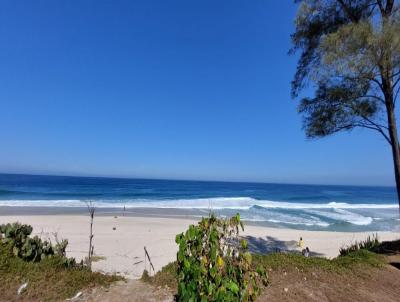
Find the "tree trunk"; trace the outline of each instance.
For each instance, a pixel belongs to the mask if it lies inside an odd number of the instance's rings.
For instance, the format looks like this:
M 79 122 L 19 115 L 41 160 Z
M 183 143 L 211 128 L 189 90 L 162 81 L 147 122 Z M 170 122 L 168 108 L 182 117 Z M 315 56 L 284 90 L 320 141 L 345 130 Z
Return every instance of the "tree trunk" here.
M 385 98 L 385 102 L 387 114 L 388 129 L 391 143 L 395 177 L 399 209 L 400 214 L 400 150 L 398 136 L 397 126 L 395 114 L 395 101 L 393 91 L 394 90 L 393 83 L 393 55 L 390 47 L 383 52 L 383 66 L 380 66 L 380 70 L 382 79 L 382 83 L 383 93 Z M 392 14 L 394 1 L 392 0 L 388 0 L 384 11 L 382 14 L 382 27 L 385 28 L 389 19 Z
M 90 222 L 90 228 L 89 243 L 88 260 L 88 266 L 91 271 L 92 265 L 92 260 L 93 250 L 93 246 L 92 241 L 94 236 L 93 235 L 93 224 L 94 212 L 93 210 L 90 214 L 91 219 Z
M 394 105 L 392 101 L 387 100 L 386 104 L 388 120 L 388 124 L 389 132 L 391 143 L 392 151 L 394 166 L 395 179 L 396 183 L 397 192 L 399 207 L 400 212 L 400 150 L 398 136 L 396 120 L 394 110 Z

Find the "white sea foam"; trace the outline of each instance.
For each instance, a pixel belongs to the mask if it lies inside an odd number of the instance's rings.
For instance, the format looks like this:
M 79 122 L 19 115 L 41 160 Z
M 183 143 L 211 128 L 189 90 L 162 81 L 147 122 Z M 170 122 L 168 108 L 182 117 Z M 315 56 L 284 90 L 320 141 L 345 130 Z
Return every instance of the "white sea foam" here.
M 265 200 L 259 200 L 248 197 L 219 197 L 217 198 L 179 199 L 171 200 L 157 200 L 141 199 L 113 201 L 107 200 L 94 200 L 96 206 L 102 208 L 121 208 L 125 206 L 127 208 L 159 208 L 204 209 L 239 209 L 246 210 L 256 206 L 274 209 L 364 209 L 395 209 L 399 206 L 395 204 L 355 204 L 334 202 L 324 203 L 300 203 L 284 202 Z M 28 206 L 33 207 L 39 206 L 52 207 L 80 207 L 85 206 L 84 200 L 0 200 L 0 206 L 19 206 L 24 207 Z
M 259 200 L 247 197 L 223 197 L 219 198 L 182 199 L 168 200 L 149 200 L 145 199 L 123 200 L 94 200 L 94 204 L 99 208 L 131 208 L 176 209 L 191 209 L 203 212 L 210 209 L 217 210 L 221 210 L 220 215 L 229 215 L 228 210 L 239 210 L 243 219 L 248 221 L 280 223 L 296 225 L 327 227 L 336 222 L 334 221 L 345 222 L 359 226 L 369 225 L 375 220 L 376 222 L 386 216 L 395 219 L 386 209 L 397 209 L 398 205 L 394 204 L 356 204 L 332 202 L 328 203 L 300 203 L 282 202 L 266 200 Z M 0 206 L 29 207 L 86 207 L 85 201 L 73 199 L 71 200 L 0 200 Z M 377 213 L 381 214 L 377 218 Z M 378 209 L 382 210 L 377 212 Z
M 284 217 L 280 216 L 282 215 L 277 215 L 276 214 L 277 218 L 270 218 L 257 215 L 253 216 L 249 215 L 241 215 L 241 219 L 244 221 L 251 222 L 268 222 L 280 224 L 301 225 L 310 226 L 314 226 L 327 227 L 331 224 L 324 222 L 318 219 L 307 219 L 293 215 L 287 215 Z M 221 217 L 225 217 L 225 215 L 221 215 Z
M 294 225 L 298 225 L 315 226 L 327 227 L 331 224 L 324 222 L 307 222 L 293 221 L 295 222 L 289 221 L 283 221 L 275 219 L 268 219 L 267 221 L 275 223 L 281 223 Z
M 318 217 L 305 213 L 301 210 L 292 212 L 282 211 L 273 211 L 263 208 L 253 208 L 247 211 L 242 212 L 241 216 L 243 220 L 252 221 L 266 222 L 279 223 L 277 224 L 283 223 L 287 224 L 296 225 L 315 226 L 326 227 L 330 225 L 328 222 L 322 220 Z
M 306 210 L 306 212 L 311 214 L 328 218 L 340 221 L 345 221 L 355 225 L 366 225 L 370 224 L 373 220 L 373 218 L 364 216 L 361 215 L 356 213 L 341 209 L 334 209 L 333 211 L 327 212 L 329 211 Z

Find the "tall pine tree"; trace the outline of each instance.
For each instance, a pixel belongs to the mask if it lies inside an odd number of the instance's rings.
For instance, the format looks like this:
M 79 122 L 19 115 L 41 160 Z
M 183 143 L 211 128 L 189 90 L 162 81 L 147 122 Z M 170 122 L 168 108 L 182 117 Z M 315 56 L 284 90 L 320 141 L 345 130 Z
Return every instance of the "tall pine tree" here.
M 349 131 L 357 127 L 369 129 L 383 136 L 390 146 L 392 151 L 399 206 L 400 208 L 400 152 L 396 118 L 396 101 L 399 96 L 400 82 L 400 1 L 392 0 L 296 0 L 300 4 L 296 20 L 296 29 L 292 36 L 293 47 L 291 53 L 299 52 L 300 56 L 292 85 L 292 95 L 295 99 L 305 87 L 311 84 L 315 89 L 314 97 L 305 97 L 300 100 L 299 111 L 303 117 L 304 128 L 308 137 L 312 138 L 328 136 L 340 131 Z

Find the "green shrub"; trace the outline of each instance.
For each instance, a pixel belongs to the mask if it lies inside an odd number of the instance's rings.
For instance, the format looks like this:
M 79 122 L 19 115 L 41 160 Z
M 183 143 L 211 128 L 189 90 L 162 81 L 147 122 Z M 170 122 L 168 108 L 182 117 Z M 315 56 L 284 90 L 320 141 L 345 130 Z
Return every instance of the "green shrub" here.
M 64 257 L 66 256 L 66 249 L 68 245 L 68 240 L 64 239 L 60 242 L 57 242 L 55 246 L 54 245 L 54 250 L 55 254 L 59 256 Z
M 247 250 L 247 241 L 238 239 L 239 227 L 243 228 L 243 224 L 240 219 L 239 214 L 229 219 L 219 219 L 212 215 L 201 220 L 197 226 L 191 224 L 187 232 L 176 235 L 176 243 L 180 246 L 177 255 L 178 301 L 254 301 L 259 293 L 261 283 L 266 285 L 267 281 L 266 272 L 261 268 L 254 270 L 251 265 L 252 259 L 251 255 Z
M 68 244 L 68 240 L 63 240 L 54 246 L 48 240 L 43 240 L 37 236 L 29 237 L 33 231 L 32 226 L 18 223 L 6 224 L 0 225 L 0 239 L 2 243 L 6 244 L 11 248 L 13 255 L 27 261 L 34 262 L 38 262 L 44 259 L 55 255 L 60 257 L 66 266 L 75 264 L 75 260 L 72 258 L 65 258 L 65 251 Z
M 379 239 L 377 234 L 373 234 L 372 236 L 368 236 L 365 240 L 360 241 L 356 241 L 352 244 L 347 246 L 341 247 L 339 250 L 340 256 L 344 256 L 349 254 L 349 253 L 361 250 L 375 251 L 380 245 Z

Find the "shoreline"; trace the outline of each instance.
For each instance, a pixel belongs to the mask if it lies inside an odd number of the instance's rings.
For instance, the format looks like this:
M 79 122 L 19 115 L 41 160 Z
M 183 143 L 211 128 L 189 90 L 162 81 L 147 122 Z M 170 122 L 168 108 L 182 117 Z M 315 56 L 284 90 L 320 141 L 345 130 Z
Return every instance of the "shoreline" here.
M 122 208 L 118 208 L 96 207 L 96 215 L 99 216 L 116 216 L 114 215 L 132 217 L 167 217 L 189 219 L 193 219 L 195 216 L 190 209 L 162 208 L 126 208 L 125 212 Z M 20 216 L 39 215 L 74 215 L 83 216 L 88 215 L 88 211 L 87 207 L 82 207 L 44 206 L 0 206 L 0 217 L 14 215 Z M 209 212 L 208 211 L 203 213 L 205 214 Z
M 388 228 L 371 227 L 369 223 L 365 225 L 356 223 L 345 225 L 333 225 L 310 224 L 299 222 L 300 223 L 287 222 L 279 220 L 259 220 L 249 219 L 239 210 L 229 209 L 229 213 L 224 209 L 217 209 L 210 210 L 220 217 L 229 217 L 239 213 L 242 220 L 247 225 L 276 229 L 288 229 L 302 231 L 340 232 L 349 233 L 362 233 L 366 232 L 370 233 L 381 232 L 400 232 L 400 219 L 397 217 L 398 222 L 392 228 Z M 96 216 L 149 217 L 183 219 L 197 221 L 204 217 L 209 215 L 210 209 L 176 208 L 132 207 L 126 207 L 126 209 L 119 207 L 96 207 Z M 71 215 L 82 216 L 88 215 L 88 210 L 86 206 L 44 206 L 40 205 L 36 206 L 17 205 L 9 206 L 0 205 L 0 220 L 2 216 L 17 216 L 46 215 L 67 216 Z M 375 223 L 375 219 L 371 222 Z
M 99 209 L 94 218 L 94 253 L 100 261 L 92 263 L 94 270 L 109 273 L 117 273 L 129 278 L 140 278 L 144 269 L 149 270 L 148 263 L 144 258 L 144 246 L 148 250 L 156 272 L 167 264 L 175 260 L 178 247 L 175 242 L 175 236 L 187 229 L 190 224 L 195 224 L 198 220 L 193 217 L 149 216 L 155 214 L 147 212 L 147 216 L 140 212 L 128 213 L 132 215 L 121 216 L 122 211 L 104 212 Z M 309 246 L 312 255 L 331 258 L 336 257 L 339 253 L 339 248 L 358 240 L 363 240 L 369 235 L 377 233 L 380 241 L 400 239 L 400 232 L 351 232 L 311 231 L 282 228 L 273 228 L 250 224 L 245 222 L 245 231 L 241 232 L 241 236 L 248 240 L 250 251 L 254 253 L 266 253 L 278 250 L 285 251 L 299 251 L 297 243 L 301 236 L 304 241 L 304 247 Z M 18 213 L 11 209 L 6 213 L 0 208 L 0 224 L 19 221 L 18 222 L 33 225 L 33 235 L 38 235 L 45 239 L 49 238 L 54 241 L 54 236 L 56 232 L 59 239 L 64 238 L 68 240 L 67 256 L 74 257 L 79 261 L 87 255 L 89 231 L 89 219 L 86 208 L 81 208 L 79 213 L 73 212 L 77 209 L 71 210 L 68 214 L 58 212 L 59 214 L 49 211 L 45 214 L 36 211 L 26 210 Z

